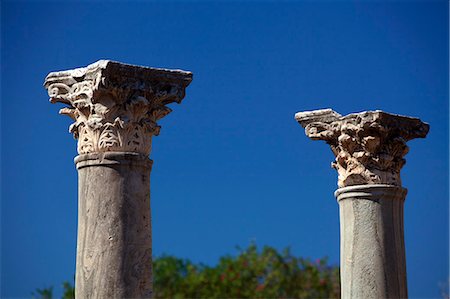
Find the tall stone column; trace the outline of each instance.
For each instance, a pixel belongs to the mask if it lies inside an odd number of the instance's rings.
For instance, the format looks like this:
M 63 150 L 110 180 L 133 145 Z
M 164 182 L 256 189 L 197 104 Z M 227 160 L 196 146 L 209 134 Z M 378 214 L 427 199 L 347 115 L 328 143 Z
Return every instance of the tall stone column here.
M 341 295 L 343 299 L 407 298 L 406 269 L 403 220 L 403 205 L 407 191 L 401 184 L 400 171 L 405 162 L 403 157 L 408 153 L 407 141 L 416 138 L 424 138 L 428 133 L 429 125 L 415 118 L 391 114 L 380 111 L 369 111 L 342 116 L 330 109 L 300 112 L 295 115 L 296 119 L 305 130 L 306 135 L 313 140 L 324 140 L 331 148 L 336 158 L 332 165 L 338 172 L 338 189 L 335 193 L 339 204 L 340 215 L 341 253 Z
M 193 79 L 190 72 L 134 66 L 111 61 L 102 60 L 83 68 L 51 73 L 46 77 L 44 85 L 47 89 L 52 103 L 60 102 L 69 106 L 60 110 L 60 114 L 68 115 L 75 121 L 70 127 L 70 131 L 78 141 L 78 155 L 75 159 L 79 177 L 78 231 L 75 292 L 77 298 L 152 298 L 152 258 L 150 196 L 150 174 L 152 162 L 149 158 L 152 136 L 158 135 L 160 128 L 156 122 L 172 111 L 166 105 L 175 102 L 179 104 L 185 95 L 185 89 Z

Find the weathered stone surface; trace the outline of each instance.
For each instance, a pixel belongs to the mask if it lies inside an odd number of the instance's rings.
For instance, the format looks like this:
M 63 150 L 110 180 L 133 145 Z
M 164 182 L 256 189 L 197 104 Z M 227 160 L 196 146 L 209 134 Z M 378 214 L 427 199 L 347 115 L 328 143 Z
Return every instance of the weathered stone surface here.
M 134 66 L 106 60 L 102 60 L 83 68 L 51 73 L 46 77 L 45 84 L 52 103 L 60 102 L 69 106 L 59 111 L 69 116 L 75 121 L 70 127 L 70 131 L 78 141 L 78 155 L 75 160 L 79 175 L 79 196 L 77 258 L 75 292 L 76 298 L 152 298 L 152 238 L 150 212 L 150 174 L 152 161 L 148 158 L 151 150 L 152 135 L 158 135 L 160 128 L 156 122 L 171 111 L 166 105 L 175 102 L 179 104 L 185 95 L 185 89 L 193 79 L 190 72 Z
M 76 284 L 76 298 L 152 298 L 152 250 L 150 200 L 150 174 L 152 162 L 147 156 L 135 153 L 111 153 L 89 154 L 77 156 L 75 160 L 79 177 L 79 192 Z
M 160 128 L 156 122 L 172 111 L 166 105 L 175 102 L 180 103 L 185 95 L 185 89 L 190 83 L 192 79 L 192 73 L 179 70 L 170 70 L 135 66 L 107 60 L 101 60 L 86 67 L 72 70 L 51 73 L 46 77 L 44 85 L 47 89 L 52 103 L 61 102 L 69 106 L 60 110 L 60 114 L 69 115 L 75 122 L 70 127 L 70 131 L 78 141 L 78 154 L 114 151 L 135 152 L 147 155 L 151 152 L 151 139 L 153 135 L 158 135 Z
M 406 264 L 404 238 L 403 217 L 403 206 L 406 193 L 406 189 L 400 187 L 388 185 L 361 185 L 347 187 L 338 189 L 335 194 L 338 200 L 340 212 L 341 250 L 341 297 L 347 299 L 407 298 Z
M 429 125 L 415 118 L 386 113 L 381 111 L 369 111 L 342 116 L 331 109 L 324 109 L 297 113 L 295 117 L 305 130 L 306 135 L 314 140 L 324 140 L 329 144 L 336 158 L 332 165 L 338 172 L 338 189 L 335 193 L 339 203 L 340 211 L 341 257 L 341 298 L 346 299 L 407 298 L 406 271 L 403 219 L 403 206 L 407 190 L 401 187 L 400 170 L 405 163 L 404 156 L 408 152 L 407 141 L 416 138 L 424 138 L 429 130 Z
M 306 135 L 313 140 L 324 140 L 329 144 L 336 158 L 332 165 L 338 172 L 338 187 L 367 184 L 385 184 L 401 186 L 400 171 L 405 162 L 403 156 L 407 154 L 408 150 L 406 142 L 415 138 L 424 138 L 428 133 L 429 125 L 416 118 L 409 117 L 392 114 L 381 111 L 367 111 L 343 116 L 330 109 L 325 109 L 313 111 L 300 112 L 295 115 L 296 119 L 305 130 Z

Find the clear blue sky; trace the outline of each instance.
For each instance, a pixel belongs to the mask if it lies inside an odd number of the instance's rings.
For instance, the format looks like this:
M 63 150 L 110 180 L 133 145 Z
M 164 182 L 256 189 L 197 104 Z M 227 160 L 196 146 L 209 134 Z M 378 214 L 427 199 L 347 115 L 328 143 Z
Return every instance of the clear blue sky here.
M 59 106 L 50 104 L 42 83 L 48 72 L 84 66 L 99 59 L 110 59 L 133 64 L 190 70 L 195 74 L 182 105 L 173 105 L 174 112 L 161 121 L 161 136 L 154 138 L 152 182 L 153 244 L 155 255 L 170 254 L 212 264 L 222 255 L 236 253 L 235 245 L 245 247 L 254 239 L 258 245 L 270 245 L 280 249 L 290 245 L 296 255 L 314 258 L 328 256 L 331 263 L 339 264 L 339 223 L 338 206 L 334 198 L 337 176 L 330 164 L 334 157 L 326 143 L 308 140 L 294 118 L 294 112 L 330 107 L 342 114 L 377 109 L 421 118 L 432 126 L 428 137 L 410 142 L 410 152 L 402 172 L 403 184 L 409 191 L 405 206 L 405 233 L 409 291 L 412 298 L 439 298 L 439 283 L 448 281 L 449 114 L 448 91 L 448 1 L 398 2 L 204 2 L 84 2 L 2 1 L 1 14 L 1 298 L 28 297 L 35 288 L 56 285 L 59 294 L 61 281 L 72 280 L 75 269 L 77 199 L 77 175 L 73 162 L 76 152 L 76 142 L 68 132 L 69 118 L 58 115 Z

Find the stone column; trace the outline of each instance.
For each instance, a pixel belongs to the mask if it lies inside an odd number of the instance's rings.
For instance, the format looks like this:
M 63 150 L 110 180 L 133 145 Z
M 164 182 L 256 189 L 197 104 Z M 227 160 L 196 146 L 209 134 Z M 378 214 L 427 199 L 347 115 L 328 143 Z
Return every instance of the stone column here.
M 78 141 L 78 156 L 74 159 L 79 175 L 78 231 L 75 293 L 77 298 L 152 298 L 152 259 L 150 193 L 150 174 L 152 162 L 149 158 L 152 136 L 158 135 L 160 128 L 156 122 L 172 111 L 166 105 L 175 102 L 180 103 L 185 94 L 185 89 L 193 79 L 190 72 L 134 66 L 111 61 L 101 60 L 84 68 L 50 73 L 46 78 L 44 86 L 48 89 L 51 103 L 59 102 L 69 106 L 60 110 L 60 114 L 68 115 L 75 121 L 70 127 L 70 131 Z
M 342 116 L 330 109 L 300 112 L 295 115 L 296 119 L 305 130 L 306 135 L 313 140 L 324 140 L 331 148 L 336 158 L 332 165 L 338 172 L 338 189 L 335 193 L 339 204 L 340 216 L 341 250 L 341 295 L 342 299 L 407 298 L 406 269 L 403 221 L 403 205 L 407 191 L 401 186 L 400 171 L 405 162 L 403 158 L 408 152 L 407 141 L 416 138 L 424 138 L 428 133 L 429 125 L 415 118 L 391 114 L 380 111 L 369 111 Z

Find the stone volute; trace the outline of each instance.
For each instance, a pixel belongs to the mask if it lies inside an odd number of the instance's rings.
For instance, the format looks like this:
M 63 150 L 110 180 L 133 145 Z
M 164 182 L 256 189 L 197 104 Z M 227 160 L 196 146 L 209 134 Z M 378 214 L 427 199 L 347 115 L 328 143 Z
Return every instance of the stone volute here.
M 305 135 L 314 140 L 324 140 L 331 148 L 336 158 L 332 165 L 338 172 L 338 187 L 366 184 L 385 184 L 397 186 L 401 186 L 400 171 L 405 162 L 404 156 L 408 153 L 407 141 L 417 138 L 423 138 L 428 134 L 429 126 L 416 118 L 396 115 L 377 110 L 351 114 L 343 116 L 330 109 L 325 109 L 313 111 L 300 112 L 295 115 L 296 119 L 305 130 Z
M 101 60 L 86 67 L 67 71 L 53 72 L 46 77 L 44 85 L 48 92 L 51 104 L 59 102 L 69 106 L 61 109 L 59 113 L 69 116 L 75 122 L 68 128 L 78 142 L 78 153 L 83 154 L 109 152 L 117 151 L 138 153 L 149 156 L 151 149 L 151 139 L 153 135 L 158 135 L 160 130 L 157 121 L 173 111 L 167 105 L 175 102 L 179 104 L 185 95 L 185 89 L 190 83 L 192 79 L 192 73 L 179 70 L 171 70 L 134 66 L 107 60 Z
M 336 158 L 332 165 L 338 172 L 338 190 L 334 193 L 338 200 L 340 211 L 341 255 L 341 297 L 346 299 L 367 298 L 407 298 L 406 271 L 403 220 L 403 205 L 407 190 L 402 187 L 400 175 L 401 168 L 405 163 L 404 157 L 408 152 L 407 141 L 417 138 L 425 138 L 429 130 L 429 125 L 416 118 L 397 115 L 377 110 L 351 114 L 343 116 L 330 109 L 324 109 L 296 113 L 295 118 L 305 130 L 306 135 L 313 140 L 323 140 L 329 145 Z
M 150 174 L 152 163 L 148 156 L 152 149 L 152 136 L 159 135 L 160 127 L 157 122 L 171 111 L 168 104 L 181 102 L 185 95 L 185 90 L 192 80 L 192 73 L 179 70 L 170 70 L 135 66 L 107 60 L 101 60 L 86 67 L 51 73 L 46 77 L 44 85 L 47 90 L 52 103 L 62 103 L 68 106 L 61 109 L 59 113 L 69 116 L 75 122 L 68 128 L 78 142 L 77 150 L 79 155 L 75 158 L 79 180 L 77 254 L 75 292 L 77 298 L 152 298 L 152 259 L 150 193 Z

